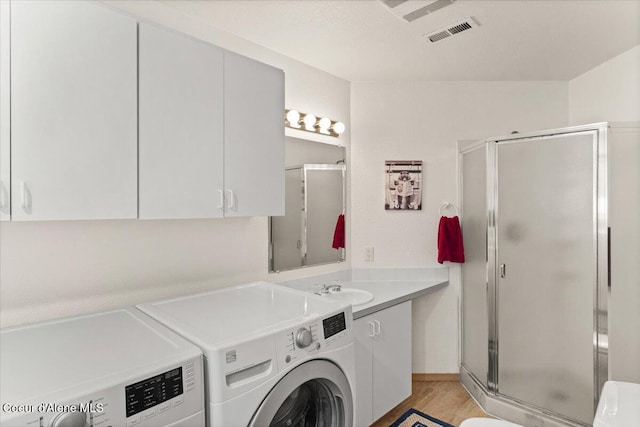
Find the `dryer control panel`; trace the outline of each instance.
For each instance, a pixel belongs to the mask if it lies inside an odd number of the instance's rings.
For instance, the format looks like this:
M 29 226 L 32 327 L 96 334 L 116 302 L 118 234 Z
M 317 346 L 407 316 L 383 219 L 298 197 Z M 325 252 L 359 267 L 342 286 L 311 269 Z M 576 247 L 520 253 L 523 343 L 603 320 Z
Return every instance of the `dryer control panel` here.
M 283 370 L 323 351 L 340 348 L 353 342 L 352 327 L 352 315 L 346 309 L 319 319 L 314 319 L 291 330 L 286 330 L 276 334 L 276 348 L 279 370 Z
M 147 375 L 101 389 L 105 384 L 96 384 L 97 391 L 66 402 L 46 401 L 12 407 L 10 403 L 3 401 L 2 416 L 2 426 L 57 427 L 154 427 L 172 425 L 185 419 L 191 419 L 189 425 L 204 426 L 202 357 L 198 357 L 181 364 Z

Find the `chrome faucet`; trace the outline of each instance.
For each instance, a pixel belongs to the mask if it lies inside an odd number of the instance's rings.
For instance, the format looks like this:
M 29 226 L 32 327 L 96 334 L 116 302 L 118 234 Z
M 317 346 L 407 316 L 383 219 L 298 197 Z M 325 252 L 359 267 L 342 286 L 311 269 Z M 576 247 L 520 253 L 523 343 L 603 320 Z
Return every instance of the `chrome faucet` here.
M 340 292 L 341 290 L 341 285 L 339 284 L 331 284 L 333 285 L 326 286 L 326 292 L 332 291 L 336 292 Z
M 339 284 L 335 284 L 329 285 L 323 284 L 321 288 L 318 291 L 314 292 L 319 295 L 328 294 L 330 291 L 339 292 L 341 291 L 341 285 Z

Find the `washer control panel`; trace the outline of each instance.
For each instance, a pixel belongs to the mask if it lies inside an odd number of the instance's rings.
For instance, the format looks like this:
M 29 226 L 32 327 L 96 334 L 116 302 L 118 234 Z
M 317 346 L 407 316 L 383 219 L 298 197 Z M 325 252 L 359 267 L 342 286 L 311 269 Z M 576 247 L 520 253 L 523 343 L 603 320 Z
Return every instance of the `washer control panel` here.
M 352 342 L 352 324 L 351 313 L 340 311 L 322 318 L 314 319 L 305 324 L 300 325 L 296 328 L 283 331 L 276 335 L 276 344 L 278 360 L 278 368 L 281 370 L 310 357 L 321 351 L 342 347 Z
M 326 340 L 341 332 L 346 330 L 346 316 L 344 312 L 342 312 L 329 317 L 322 320 L 323 333 Z
M 202 358 L 198 357 L 187 362 L 162 371 L 100 390 L 69 402 L 38 402 L 33 404 L 17 405 L 13 408 L 3 404 L 1 422 L 2 426 L 57 427 L 155 427 L 173 424 L 196 413 L 203 411 L 204 394 Z

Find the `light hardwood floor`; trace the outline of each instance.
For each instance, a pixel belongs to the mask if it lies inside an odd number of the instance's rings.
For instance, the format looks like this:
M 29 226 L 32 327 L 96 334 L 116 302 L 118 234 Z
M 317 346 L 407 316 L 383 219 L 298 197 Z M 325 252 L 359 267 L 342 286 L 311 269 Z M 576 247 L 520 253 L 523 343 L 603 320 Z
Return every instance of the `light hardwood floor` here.
M 412 385 L 412 395 L 397 406 L 373 424 L 372 427 L 388 427 L 407 410 L 413 408 L 458 427 L 464 419 L 476 417 L 489 417 L 475 402 L 458 381 L 419 381 L 413 380 Z

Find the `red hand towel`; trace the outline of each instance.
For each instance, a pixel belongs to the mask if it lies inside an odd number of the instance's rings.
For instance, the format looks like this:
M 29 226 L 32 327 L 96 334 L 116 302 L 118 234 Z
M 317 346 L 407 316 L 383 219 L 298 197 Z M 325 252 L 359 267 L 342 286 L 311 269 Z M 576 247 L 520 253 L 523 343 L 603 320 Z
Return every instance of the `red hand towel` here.
M 438 263 L 442 264 L 445 261 L 449 261 L 459 263 L 464 263 L 464 251 L 462 235 L 458 216 L 451 217 L 443 217 L 440 218 L 438 233 Z
M 333 240 L 332 248 L 337 249 L 345 247 L 345 226 L 344 215 L 340 214 L 338 218 L 335 228 Z

